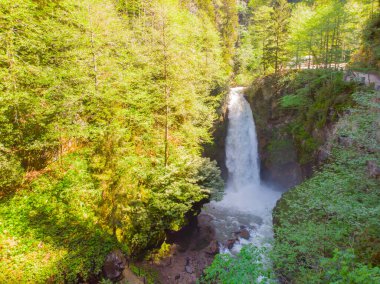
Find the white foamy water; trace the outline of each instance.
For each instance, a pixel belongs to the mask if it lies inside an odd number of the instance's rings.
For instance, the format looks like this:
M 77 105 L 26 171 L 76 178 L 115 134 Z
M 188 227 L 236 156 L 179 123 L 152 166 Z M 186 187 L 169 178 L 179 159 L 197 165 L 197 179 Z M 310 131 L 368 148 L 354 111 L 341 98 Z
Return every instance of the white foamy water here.
M 231 250 L 232 254 L 238 252 L 244 244 L 252 243 L 258 246 L 268 246 L 269 240 L 273 237 L 272 226 L 272 210 L 276 202 L 280 198 L 281 193 L 261 184 L 260 177 L 258 146 L 255 125 L 251 109 L 243 94 L 244 88 L 232 88 L 229 95 L 228 112 L 228 131 L 226 141 L 226 163 L 228 170 L 228 179 L 225 190 L 225 195 L 222 201 L 218 202 L 212 202 L 205 207 L 204 212 L 213 216 L 217 239 L 222 245 L 229 239 L 236 238 L 237 232 L 244 228 L 248 229 L 250 233 L 250 237 L 247 241 L 241 237 Z M 230 252 L 224 247 L 224 252 Z

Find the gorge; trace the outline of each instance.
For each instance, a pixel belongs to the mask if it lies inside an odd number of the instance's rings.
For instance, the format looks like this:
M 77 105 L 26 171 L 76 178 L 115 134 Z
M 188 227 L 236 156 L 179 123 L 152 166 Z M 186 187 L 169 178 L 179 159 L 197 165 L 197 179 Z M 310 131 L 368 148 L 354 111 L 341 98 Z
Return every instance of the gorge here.
M 261 182 L 260 175 L 260 160 L 258 152 L 258 146 L 255 126 L 251 109 L 248 103 L 244 97 L 244 88 L 232 88 L 228 97 L 228 130 L 226 140 L 226 164 L 228 171 L 228 177 L 225 189 L 225 194 L 222 200 L 218 202 L 213 201 L 203 209 L 203 212 L 211 215 L 215 226 L 217 239 L 222 245 L 222 251 L 229 250 L 225 245 L 227 241 L 238 237 L 237 243 L 246 243 L 250 242 L 259 245 L 266 245 L 266 238 L 271 238 L 271 211 L 281 193 L 266 186 Z M 249 230 L 249 237 L 245 236 L 245 238 L 239 237 L 241 230 Z M 229 244 L 235 252 L 239 251 L 239 245 Z
M 0 283 L 137 283 L 162 284 L 319 283 L 380 284 L 380 156 L 379 111 L 380 29 L 379 0 L 51 0 L 1 0 L 0 5 L 0 120 Z

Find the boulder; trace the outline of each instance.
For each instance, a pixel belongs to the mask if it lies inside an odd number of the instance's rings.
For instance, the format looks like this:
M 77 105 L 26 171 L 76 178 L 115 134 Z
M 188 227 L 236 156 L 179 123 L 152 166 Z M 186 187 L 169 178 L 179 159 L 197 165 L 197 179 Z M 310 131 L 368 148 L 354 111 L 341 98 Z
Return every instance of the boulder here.
M 206 254 L 213 255 L 215 255 L 219 253 L 219 243 L 215 240 L 213 240 L 206 249 L 206 251 L 205 249 Z
M 119 280 L 122 278 L 122 274 L 127 262 L 125 257 L 121 251 L 119 250 L 115 250 L 113 251 L 107 255 L 102 271 L 103 271 L 103 275 L 108 279 L 115 281 Z
M 323 149 L 322 147 L 318 153 L 318 163 L 321 164 L 326 161 L 329 157 L 331 153 L 327 149 Z
M 186 265 L 185 267 L 185 271 L 190 274 L 194 273 L 194 268 L 190 265 Z
M 245 228 L 241 230 L 239 234 L 240 238 L 242 238 L 248 240 L 250 237 L 250 231 L 249 233 L 248 229 Z
M 375 178 L 379 178 L 380 176 L 380 168 L 376 163 L 375 161 L 368 161 L 367 164 L 367 170 L 370 177 Z
M 228 241 L 227 239 L 226 246 L 228 249 L 232 249 L 236 241 L 236 239 L 229 239 Z

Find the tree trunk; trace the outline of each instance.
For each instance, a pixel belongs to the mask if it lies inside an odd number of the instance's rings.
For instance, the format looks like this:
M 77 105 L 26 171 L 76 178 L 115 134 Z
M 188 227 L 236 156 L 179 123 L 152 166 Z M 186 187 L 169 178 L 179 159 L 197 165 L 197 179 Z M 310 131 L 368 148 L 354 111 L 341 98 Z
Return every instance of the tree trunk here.
M 328 67 L 328 63 L 329 47 L 329 32 L 326 33 L 325 50 L 325 60 L 324 65 L 326 69 Z
M 170 110 L 169 103 L 170 95 L 170 91 L 168 83 L 168 56 L 167 51 L 166 26 L 166 22 L 164 18 L 162 18 L 162 40 L 163 44 L 164 66 L 164 83 L 165 105 L 165 127 L 164 148 L 164 165 L 166 168 L 168 164 L 169 152 L 169 142 L 168 144 L 169 136 L 169 114 Z
M 275 59 L 275 71 L 277 74 L 278 68 L 278 60 L 279 44 L 279 32 L 277 32 L 276 37 L 276 44 Z

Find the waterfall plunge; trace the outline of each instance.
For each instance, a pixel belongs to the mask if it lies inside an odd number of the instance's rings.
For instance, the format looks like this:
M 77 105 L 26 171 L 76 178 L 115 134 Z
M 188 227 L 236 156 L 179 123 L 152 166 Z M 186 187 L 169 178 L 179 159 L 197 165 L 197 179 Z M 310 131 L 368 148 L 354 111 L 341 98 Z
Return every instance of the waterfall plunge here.
M 246 187 L 256 186 L 260 184 L 258 149 L 255 126 L 250 106 L 241 93 L 244 88 L 235 88 L 231 90 L 230 94 L 228 107 L 229 113 L 228 117 L 229 121 L 228 133 L 226 141 L 226 164 L 229 172 L 228 181 L 228 189 L 236 191 Z
M 268 245 L 268 239 L 272 239 L 272 210 L 281 193 L 274 190 L 261 184 L 259 163 L 258 146 L 254 121 L 251 109 L 249 104 L 244 97 L 243 92 L 244 88 L 234 88 L 230 90 L 228 108 L 229 112 L 228 119 L 229 117 L 228 131 L 226 141 L 226 163 L 228 171 L 228 179 L 225 190 L 225 195 L 222 201 L 218 202 L 212 202 L 204 208 L 205 213 L 213 215 L 217 238 L 222 244 L 227 240 L 234 237 L 235 232 L 240 230 L 241 226 L 246 228 L 250 231 L 251 235 L 250 240 L 239 239 L 239 242 L 233 247 L 232 252 L 235 253 L 239 251 L 244 244 L 252 243 L 258 246 L 264 246 Z
M 250 212 L 262 218 L 270 213 L 281 193 L 275 191 L 261 184 L 259 162 L 258 145 L 254 121 L 251 109 L 249 104 L 244 97 L 243 92 L 244 88 L 234 88 L 230 90 L 228 108 L 229 112 L 228 119 L 229 117 L 228 131 L 226 141 L 226 163 L 228 171 L 228 178 L 227 185 L 225 189 L 226 194 L 221 203 L 224 206 L 245 212 Z

